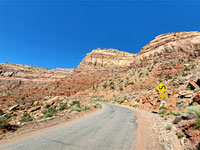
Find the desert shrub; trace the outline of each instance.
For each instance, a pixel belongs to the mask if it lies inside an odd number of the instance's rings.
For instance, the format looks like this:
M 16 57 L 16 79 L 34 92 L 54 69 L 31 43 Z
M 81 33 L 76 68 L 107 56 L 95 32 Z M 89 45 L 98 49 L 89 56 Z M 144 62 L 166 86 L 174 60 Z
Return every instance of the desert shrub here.
M 195 129 L 199 129 L 200 127 L 200 119 L 198 119 L 200 118 L 196 119 L 195 123 L 195 127 L 194 125 Z
M 97 103 L 94 105 L 94 108 L 98 108 L 96 107 L 101 106 L 101 104 Z
M 172 85 L 175 87 L 179 87 L 179 84 L 176 82 L 172 82 Z
M 82 112 L 83 111 L 88 110 L 92 107 L 91 106 L 85 105 L 81 107 Z
M 187 76 L 188 74 L 184 72 L 182 75 L 183 76 Z
M 53 116 L 55 115 L 51 112 L 47 112 L 44 116 L 44 118 L 54 117 Z
M 4 101 L 6 101 L 6 99 L 1 100 Z
M 81 108 L 77 108 L 79 107 L 75 108 L 75 111 L 81 112 Z
M 4 114 L 3 110 L 0 109 L 0 116 Z
M 173 124 L 176 124 L 182 120 L 181 117 L 175 117 L 174 122 L 173 120 Z
M 119 91 L 123 91 L 123 87 L 118 88 L 121 90 Z
M 8 118 L 4 117 L 0 117 L 0 129 L 1 129 L 5 128 L 8 124 Z
M 66 109 L 68 109 L 67 106 L 67 104 L 65 102 L 64 104 L 60 104 L 60 109 L 58 110 L 62 111 Z
M 110 87 L 111 90 L 114 90 L 115 88 L 114 84 L 113 86 L 112 84 Z
M 104 89 L 108 88 L 107 87 L 107 84 L 105 82 L 103 85 Z
M 181 115 L 180 112 L 175 111 L 171 111 L 166 115 L 170 115 L 179 116 Z
M 166 127 L 166 130 L 171 130 L 172 128 L 172 126 L 168 124 Z
M 179 139 L 184 137 L 185 134 L 183 132 L 179 131 L 178 133 L 177 131 L 177 135 Z
M 200 118 L 200 105 L 194 104 L 193 105 L 186 108 L 186 112 L 189 114 L 193 114 L 194 115 L 198 118 Z
M 45 106 L 45 108 L 49 108 L 50 106 L 51 105 L 47 103 Z
M 161 107 L 158 113 L 158 114 L 162 115 L 160 114 L 166 114 L 167 112 L 167 110 L 165 108 Z
M 196 117 L 196 118 L 194 126 L 196 129 L 200 128 L 200 105 L 196 104 L 193 104 L 193 105 L 186 108 L 186 112 L 189 114 L 197 116 Z
M 24 113 L 20 121 L 21 122 L 28 122 L 33 120 L 33 116 L 32 118 L 29 113 Z
M 56 115 L 56 111 L 57 112 L 55 108 L 49 107 L 47 110 L 43 111 L 44 117 L 45 118 L 51 117 Z
M 114 82 L 110 82 L 110 85 L 114 85 Z
M 128 105 L 131 107 L 137 108 L 138 107 L 137 103 L 136 105 Z
M 185 66 L 184 71 L 190 71 L 190 70 L 187 66 L 186 68 Z
M 78 105 L 76 106 L 80 108 L 80 101 L 75 100 L 75 101 L 72 102 L 71 106 Z
M 191 90 L 191 86 L 189 84 L 186 88 L 186 90 Z
M 168 74 L 165 76 L 166 80 L 171 79 L 173 78 Z

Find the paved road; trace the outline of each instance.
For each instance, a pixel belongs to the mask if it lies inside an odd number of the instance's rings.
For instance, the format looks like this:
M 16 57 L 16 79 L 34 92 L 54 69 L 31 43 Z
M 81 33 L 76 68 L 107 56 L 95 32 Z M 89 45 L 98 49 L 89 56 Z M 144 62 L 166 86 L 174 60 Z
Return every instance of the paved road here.
M 54 130 L 19 141 L 19 142 L 0 147 L 0 150 L 133 150 L 136 140 L 136 128 L 137 130 L 136 118 L 132 111 L 126 108 L 108 104 L 103 104 L 104 108 L 101 112 L 88 118 L 78 121 L 74 123 L 61 128 L 58 128 Z

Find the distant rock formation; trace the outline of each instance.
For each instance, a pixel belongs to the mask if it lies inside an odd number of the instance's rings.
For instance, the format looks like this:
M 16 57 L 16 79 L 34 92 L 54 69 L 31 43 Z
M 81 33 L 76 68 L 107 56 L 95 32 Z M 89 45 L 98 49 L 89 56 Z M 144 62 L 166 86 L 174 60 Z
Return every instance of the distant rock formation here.
M 92 50 L 92 52 L 88 53 L 86 56 L 79 65 L 75 71 L 78 72 L 117 72 L 128 69 L 128 68 L 133 61 L 136 54 L 132 54 L 127 52 L 120 51 L 115 49 L 94 49 L 96 50 Z
M 29 65 L 23 65 L 7 63 L 4 63 L 0 64 L 0 80 L 13 80 L 13 79 L 25 81 L 44 82 L 54 81 L 61 78 L 65 77 L 65 76 L 73 73 L 74 69 L 49 69 L 35 66 Z

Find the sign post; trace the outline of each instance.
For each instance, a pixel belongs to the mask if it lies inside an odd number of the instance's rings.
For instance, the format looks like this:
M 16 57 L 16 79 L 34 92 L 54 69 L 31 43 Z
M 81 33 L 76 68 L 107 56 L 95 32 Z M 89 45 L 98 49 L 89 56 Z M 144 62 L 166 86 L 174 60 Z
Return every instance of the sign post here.
M 164 93 L 167 89 L 167 87 L 162 83 L 160 83 L 156 88 L 157 92 L 158 90 L 160 94 L 158 94 L 158 98 L 161 98 L 162 100 L 160 106 L 161 108 L 165 108 L 166 102 L 166 98 L 168 98 L 168 95 L 164 94 Z M 164 112 L 164 109 L 163 110 Z

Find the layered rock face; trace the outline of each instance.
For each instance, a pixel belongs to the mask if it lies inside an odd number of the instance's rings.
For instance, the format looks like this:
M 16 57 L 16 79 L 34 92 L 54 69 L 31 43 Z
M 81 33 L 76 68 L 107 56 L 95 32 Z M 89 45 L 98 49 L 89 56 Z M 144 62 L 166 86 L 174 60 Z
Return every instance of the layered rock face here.
M 130 65 L 133 61 L 136 54 L 132 54 L 127 52 L 123 52 L 115 49 L 96 49 L 89 53 L 88 53 L 86 57 L 84 58 L 75 71 L 78 72 L 85 72 L 89 73 L 94 72 L 117 72 L 122 71 L 128 69 Z
M 141 50 L 135 59 L 134 64 L 133 62 L 132 67 L 136 68 L 137 67 L 142 67 L 150 64 L 155 63 L 172 60 L 176 60 L 188 58 L 195 58 L 200 57 L 200 32 L 177 32 L 175 33 L 170 33 L 157 36 L 155 39 L 141 49 Z
M 0 90 L 4 90 L 8 89 L 10 90 L 14 88 L 18 88 L 23 85 L 25 85 L 32 84 L 30 85 L 37 84 L 41 84 L 46 83 L 53 82 L 62 78 L 68 75 L 72 74 L 74 69 L 48 69 L 40 67 L 27 65 L 22 65 L 7 63 L 4 63 L 0 64 L 0 82 L 2 83 L 0 86 Z
M 139 51 L 139 55 L 149 52 L 156 51 L 164 49 L 168 47 L 170 48 L 174 47 L 179 48 L 177 47 L 185 49 L 185 47 L 190 46 L 188 45 L 199 43 L 200 35 L 200 33 L 198 32 L 174 32 L 176 33 L 171 33 L 163 34 L 158 36 L 148 44 L 142 48 L 140 52 Z
M 0 65 L 0 79 L 3 80 L 17 80 L 26 81 L 41 82 L 45 82 L 54 81 L 61 78 L 65 77 L 67 75 L 72 74 L 74 69 L 49 69 L 35 66 L 27 65 L 22 65 L 7 63 L 3 63 L 1 64 Z
M 55 82 L 60 79 L 72 74 L 74 70 L 75 69 L 48 69 L 40 67 L 27 65 L 22 65 L 7 63 L 4 63 L 0 64 L 0 100 L 5 99 L 9 101 L 6 103 L 12 102 L 12 103 L 16 100 L 24 99 L 29 100 L 39 100 L 43 96 L 46 94 L 43 94 L 43 93 L 50 83 Z

